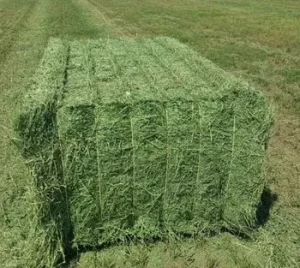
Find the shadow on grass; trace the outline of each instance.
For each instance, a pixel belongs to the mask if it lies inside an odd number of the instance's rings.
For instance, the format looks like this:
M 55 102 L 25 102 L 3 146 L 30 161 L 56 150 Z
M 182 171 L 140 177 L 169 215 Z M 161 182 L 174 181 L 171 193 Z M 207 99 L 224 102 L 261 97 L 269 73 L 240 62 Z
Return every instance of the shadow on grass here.
M 126 239 L 120 239 L 113 241 L 106 242 L 101 244 L 94 245 L 86 244 L 80 244 L 65 255 L 65 257 L 64 262 L 61 262 L 61 265 L 58 265 L 57 268 L 70 268 L 77 267 L 76 264 L 79 260 L 82 253 L 83 254 L 89 252 L 99 252 L 105 249 L 118 245 L 129 245 L 133 243 L 136 244 L 140 243 L 147 244 L 153 244 L 159 241 L 163 241 L 166 240 L 160 237 L 142 238 L 141 238 L 130 236 L 128 236 L 124 238 Z
M 272 192 L 269 187 L 265 187 L 261 196 L 261 200 L 256 212 L 256 227 L 264 226 L 267 222 L 269 220 L 270 212 L 270 211 L 274 204 L 278 199 L 278 197 L 277 193 L 272 193 Z

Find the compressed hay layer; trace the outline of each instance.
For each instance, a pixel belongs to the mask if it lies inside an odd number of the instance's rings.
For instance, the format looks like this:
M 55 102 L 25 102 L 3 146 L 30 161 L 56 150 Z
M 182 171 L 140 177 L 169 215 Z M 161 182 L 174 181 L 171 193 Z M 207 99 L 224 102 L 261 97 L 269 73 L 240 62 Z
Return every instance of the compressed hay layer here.
M 42 99 L 38 99 L 36 107 L 43 110 L 45 101 L 53 102 L 53 128 L 31 133 L 33 143 L 23 135 L 24 148 L 31 147 L 35 155 L 53 155 L 53 146 L 59 151 L 56 163 L 60 172 L 56 172 L 55 184 L 49 184 L 50 179 L 44 176 L 45 183 L 65 194 L 58 198 L 60 208 L 50 212 L 61 217 L 61 211 L 66 211 L 69 218 L 56 223 L 61 237 L 71 238 L 73 243 L 94 245 L 118 240 L 130 235 L 141 237 L 163 236 L 169 233 L 189 233 L 194 234 L 207 229 L 217 230 L 222 227 L 244 231 L 255 223 L 255 213 L 264 184 L 263 170 L 264 152 L 271 121 L 270 111 L 262 94 L 216 67 L 210 62 L 200 57 L 186 46 L 172 39 L 159 37 L 154 39 L 124 39 L 75 41 L 64 44 L 58 40 L 52 41 L 49 47 L 56 45 L 60 61 L 50 67 L 56 79 L 54 88 L 50 78 L 48 87 L 52 95 L 45 94 Z M 46 150 L 39 142 L 41 132 L 52 137 L 51 150 Z M 46 121 L 42 116 L 35 116 L 33 122 Z M 41 75 L 37 80 L 42 81 L 47 75 Z M 28 132 L 28 124 L 24 124 L 23 130 Z M 31 116 L 35 113 L 30 110 L 27 114 Z M 53 203 L 55 198 L 44 202 Z M 34 154 L 26 154 L 28 159 Z M 51 165 L 45 162 L 46 169 Z

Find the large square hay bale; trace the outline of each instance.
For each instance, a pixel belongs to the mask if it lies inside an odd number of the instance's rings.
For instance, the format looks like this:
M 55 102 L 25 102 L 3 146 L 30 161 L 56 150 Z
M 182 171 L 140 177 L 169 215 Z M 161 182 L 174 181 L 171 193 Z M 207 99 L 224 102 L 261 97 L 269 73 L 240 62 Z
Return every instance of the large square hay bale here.
M 153 237 L 163 237 L 172 233 L 184 233 L 195 234 L 207 230 L 218 231 L 223 227 L 245 232 L 255 224 L 255 214 L 264 185 L 264 153 L 272 118 L 265 97 L 246 83 L 235 78 L 218 68 L 209 61 L 202 58 L 186 46 L 173 39 L 160 37 L 153 39 L 137 38 L 64 42 L 57 40 L 51 40 L 36 79 L 27 110 L 19 117 L 18 128 L 22 141 L 24 156 L 31 160 L 36 186 L 40 193 L 41 223 L 47 229 L 51 223 L 55 230 L 49 233 L 68 251 L 72 245 L 95 245 L 122 240 L 128 237 L 148 238 Z

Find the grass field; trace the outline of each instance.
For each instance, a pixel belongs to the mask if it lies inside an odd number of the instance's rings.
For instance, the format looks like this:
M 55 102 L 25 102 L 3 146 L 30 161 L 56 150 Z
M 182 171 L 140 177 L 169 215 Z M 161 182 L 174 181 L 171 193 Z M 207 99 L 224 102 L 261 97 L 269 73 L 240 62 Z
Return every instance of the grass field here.
M 24 94 L 29 90 L 28 85 L 50 37 L 63 37 L 68 39 L 125 36 L 154 36 L 161 35 L 173 37 L 188 45 L 229 72 L 244 79 L 266 94 L 276 109 L 276 118 L 266 157 L 267 163 L 266 169 L 267 187 L 262 198 L 264 202 L 258 213 L 259 226 L 250 238 L 244 238 L 225 233 L 210 238 L 202 237 L 145 244 L 119 246 L 93 252 L 82 253 L 77 267 L 264 267 L 300 267 L 300 103 L 300 3 L 296 0 L 267 0 L 263 1 L 229 0 L 203 0 L 167 1 L 149 0 L 145 1 L 129 0 L 122 1 L 110 0 L 0 0 L 0 93 L 1 99 L 0 116 L 0 262 L 2 267 L 27 267 L 29 262 L 27 248 L 29 234 L 27 207 L 23 201 L 28 193 L 28 171 L 14 145 L 13 121 L 20 109 Z

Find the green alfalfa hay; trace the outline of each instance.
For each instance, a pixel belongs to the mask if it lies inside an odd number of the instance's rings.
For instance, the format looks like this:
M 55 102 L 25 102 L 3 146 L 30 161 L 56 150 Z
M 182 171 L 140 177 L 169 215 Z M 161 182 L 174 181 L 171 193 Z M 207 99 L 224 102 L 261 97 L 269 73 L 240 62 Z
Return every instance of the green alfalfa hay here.
M 67 72 L 68 81 L 64 82 L 63 99 L 59 103 L 58 116 L 53 118 L 55 128 L 50 137 L 56 136 L 53 143 L 58 150 L 47 150 L 45 163 L 36 161 L 44 174 L 49 172 L 55 151 L 63 174 L 63 179 L 48 181 L 46 193 L 58 189 L 58 195 L 68 189 L 59 210 L 50 205 L 53 199 L 41 199 L 41 205 L 58 217 L 54 222 L 59 234 L 68 234 L 70 227 L 70 219 L 60 220 L 61 211 L 67 211 L 71 219 L 75 244 L 95 244 L 123 239 L 129 235 L 138 237 L 163 236 L 175 232 L 197 233 L 207 229 L 219 230 L 222 226 L 242 231 L 253 225 L 257 206 L 264 182 L 263 175 L 263 163 L 264 149 L 271 120 L 270 111 L 262 95 L 244 83 L 232 77 L 175 40 L 166 38 L 150 39 L 129 39 L 71 42 Z M 44 123 L 46 119 L 38 115 L 34 121 Z M 39 137 L 33 143 L 40 149 Z M 241 158 L 245 159 L 244 163 L 235 164 Z M 174 185 L 170 187 L 166 181 L 173 181 Z M 52 115 L 56 113 L 57 105 L 54 106 Z M 248 198 L 243 197 L 246 188 Z M 71 242 L 65 240 L 64 247 Z
M 72 201 L 75 236 L 75 241 L 95 244 L 132 234 L 142 236 L 161 235 L 165 232 L 197 232 L 209 226 L 224 226 L 239 230 L 244 230 L 255 223 L 255 211 L 263 185 L 263 163 L 264 149 L 270 122 L 269 112 L 263 96 L 245 83 L 241 82 L 218 69 L 208 61 L 195 58 L 195 54 L 174 40 L 160 38 L 154 41 L 145 39 L 137 40 L 119 40 L 82 42 L 71 45 L 71 56 L 80 68 L 71 70 L 72 79 L 71 86 L 66 92 L 71 92 L 59 114 L 62 137 L 62 143 L 70 144 L 78 153 L 70 152 L 71 162 L 76 169 L 67 164 L 71 179 L 78 182 L 73 197 L 78 203 Z M 163 192 L 165 178 L 178 171 L 178 165 L 180 173 L 178 185 L 180 194 L 171 189 Z M 233 157 L 241 157 L 250 163 L 248 168 L 240 164 L 241 174 L 236 174 L 231 169 L 235 166 Z M 254 155 L 245 155 L 249 148 L 244 148 L 248 140 L 253 145 Z M 167 122 L 166 113 L 173 114 L 174 123 Z M 190 132 L 194 141 L 183 144 Z M 176 163 L 175 155 L 179 153 L 182 159 L 180 164 Z M 250 189 L 250 196 L 243 198 L 244 189 Z M 182 143 L 184 148 L 176 148 L 175 143 Z M 239 152 L 236 148 L 242 148 L 243 155 L 235 155 Z M 252 127 L 253 132 L 239 131 Z M 253 169 L 255 174 L 248 174 L 247 169 Z M 257 162 L 256 166 L 251 163 L 251 157 Z M 252 175 L 256 177 L 257 181 L 252 183 Z M 166 199 L 171 200 L 169 205 L 164 204 Z M 256 139 L 252 133 L 261 135 Z M 198 182 L 193 181 L 193 177 L 198 177 Z M 175 147 L 170 153 L 168 147 Z M 239 182 L 242 175 L 245 182 Z M 70 129 L 66 132 L 65 124 Z M 190 212 L 198 209 L 198 213 Z M 84 96 L 86 91 L 89 97 Z M 87 171 L 90 175 L 84 176 Z

